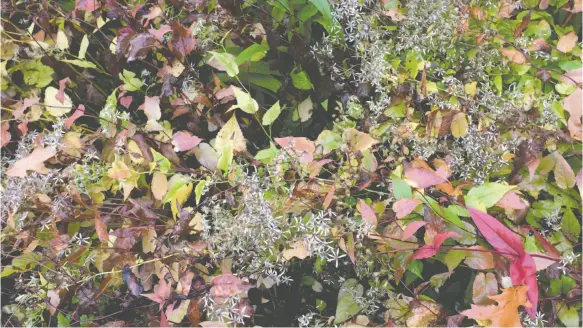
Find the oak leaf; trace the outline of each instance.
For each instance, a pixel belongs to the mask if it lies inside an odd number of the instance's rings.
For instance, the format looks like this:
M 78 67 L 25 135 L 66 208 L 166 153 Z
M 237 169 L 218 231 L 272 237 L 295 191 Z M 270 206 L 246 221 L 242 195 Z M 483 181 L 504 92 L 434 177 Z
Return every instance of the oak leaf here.
M 527 286 L 522 285 L 520 286 L 504 289 L 503 289 L 501 294 L 487 297 L 499 303 L 496 305 L 490 305 L 484 306 L 476 305 L 472 305 L 471 308 L 460 313 L 472 319 L 487 322 L 489 326 L 498 327 L 521 327 L 522 325 L 519 316 L 518 307 L 523 306 L 530 309 L 531 304 L 527 299 Z

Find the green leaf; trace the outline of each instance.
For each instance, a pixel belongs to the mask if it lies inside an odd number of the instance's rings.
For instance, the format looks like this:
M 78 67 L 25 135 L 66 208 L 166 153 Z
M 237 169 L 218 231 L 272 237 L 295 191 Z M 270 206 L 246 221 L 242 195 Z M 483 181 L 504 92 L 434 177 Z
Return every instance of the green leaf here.
M 12 267 L 26 271 L 37 265 L 37 263 L 40 259 L 40 255 L 37 253 L 31 252 L 29 253 L 25 253 L 16 257 L 12 260 Z
M 237 76 L 239 74 L 239 70 L 238 65 L 235 58 L 232 54 L 226 53 L 219 53 L 211 51 L 210 52 L 212 55 L 208 62 L 209 65 L 219 70 L 226 72 L 228 76 L 233 77 Z
M 555 86 L 555 90 L 559 93 L 563 95 L 568 95 L 572 93 L 576 90 L 576 86 L 568 83 L 562 82 L 561 83 L 557 83 Z
M 262 122 L 263 125 L 269 125 L 273 123 L 281 113 L 281 110 L 280 105 L 278 100 L 274 105 L 272 105 L 270 109 L 263 115 Z
M 291 74 L 292 82 L 295 88 L 296 88 L 300 90 L 309 90 L 313 88 L 313 85 L 310 80 L 309 77 L 305 71 L 299 71 L 301 72 Z
M 338 302 L 336 310 L 334 325 L 335 324 L 341 323 L 351 318 L 357 314 L 362 310 L 362 306 L 356 301 L 356 297 L 361 297 L 363 294 L 363 286 L 359 284 L 355 279 L 349 279 L 344 282 L 340 289 L 338 296 Z
M 571 61 L 562 61 L 558 63 L 559 67 L 566 72 L 578 69 L 582 67 L 582 62 L 579 60 L 573 60 Z
M 409 264 L 407 268 L 407 270 L 414 274 L 416 276 L 423 280 L 424 279 L 422 275 L 423 267 L 423 262 L 422 262 L 419 260 L 412 260 Z
M 340 148 L 343 143 L 341 135 L 339 133 L 329 130 L 325 130 L 321 132 L 316 141 L 316 145 L 321 146 L 323 154 L 325 155 L 336 149 Z
M 566 209 L 563 215 L 561 226 L 562 231 L 570 235 L 576 239 L 580 236 L 581 232 L 581 226 L 579 221 L 572 211 L 571 209 Z
M 22 69 L 23 77 L 26 84 L 40 88 L 46 87 L 53 80 L 52 76 L 54 72 L 52 68 L 48 66 L 43 64 L 40 60 L 32 60 L 24 62 L 23 66 L 18 65 L 14 68 Z
M 393 194 L 396 200 L 398 200 L 406 198 L 413 198 L 412 190 L 411 188 L 404 180 L 400 179 L 392 179 L 392 184 Z
M 153 149 L 151 149 L 151 151 L 153 155 L 155 163 L 159 166 L 161 172 L 165 173 L 163 174 L 168 174 L 169 170 L 170 170 L 171 164 L 169 160 L 164 156 Z M 151 167 L 150 174 L 153 170 L 153 167 Z M 155 164 L 154 167 L 155 169 Z
M 333 24 L 334 23 L 330 6 L 328 0 L 310 0 L 310 1 L 318 10 L 322 14 L 323 18 L 320 22 L 325 29 L 330 33 L 331 32 L 331 28 Z
M 93 63 L 86 60 L 73 59 L 71 60 L 63 59 L 59 61 L 80 67 L 85 68 L 92 68 L 97 69 L 97 66 Z
M 123 69 L 123 74 L 121 73 L 120 72 L 119 77 L 124 83 L 122 88 L 126 91 L 136 91 L 140 90 L 143 85 L 143 82 L 139 79 L 135 77 L 136 75 L 134 72 Z
M 241 52 L 235 59 L 236 64 L 239 65 L 246 63 L 248 61 L 259 61 L 264 58 L 268 51 L 270 47 L 266 44 L 253 44 Z
M 451 250 L 446 252 L 446 254 L 443 260 L 443 262 L 448 268 L 449 272 L 453 272 L 454 269 L 464 260 L 466 256 L 466 252 L 462 250 Z
M 198 182 L 195 188 L 195 193 L 196 203 L 197 205 L 200 204 L 200 200 L 202 195 L 202 193 L 207 182 L 206 180 L 202 180 Z
M 245 112 L 251 114 L 256 113 L 259 109 L 257 101 L 252 98 L 250 94 L 237 87 L 233 87 L 234 94 L 237 101 L 237 105 L 233 105 L 229 110 L 233 110 L 234 109 L 239 108 Z
M 57 316 L 57 323 L 58 327 L 69 327 L 71 326 L 70 321 L 70 319 L 64 316 L 62 312 L 59 312 Z
M 415 52 L 411 51 L 409 51 L 406 56 L 405 68 L 408 73 L 410 78 L 416 78 L 416 77 L 418 73 L 418 56 Z
M 515 188 L 515 186 L 511 186 L 498 183 L 486 183 L 480 186 L 475 187 L 470 190 L 465 198 L 467 206 L 479 209 L 485 212 L 487 208 L 494 206 L 507 192 Z
M 254 156 L 255 159 L 260 161 L 265 164 L 269 165 L 273 163 L 273 161 L 279 152 L 279 150 L 277 149 L 273 143 L 271 143 L 269 148 L 258 151 L 255 157 Z
M 580 318 L 576 306 L 568 307 L 567 304 L 561 302 L 556 305 L 558 310 L 557 315 L 560 321 L 567 327 L 580 327 L 579 322 L 580 324 Z
M 232 143 L 228 143 L 223 147 L 221 155 L 218 160 L 217 167 L 219 169 L 220 169 L 225 172 L 228 172 L 230 164 L 232 163 L 233 157 L 233 148 Z
M 168 190 L 164 197 L 162 201 L 164 203 L 166 203 L 170 201 L 175 198 L 176 193 L 184 186 L 189 182 L 189 179 L 185 176 L 181 174 L 176 174 L 172 176 L 168 182 Z

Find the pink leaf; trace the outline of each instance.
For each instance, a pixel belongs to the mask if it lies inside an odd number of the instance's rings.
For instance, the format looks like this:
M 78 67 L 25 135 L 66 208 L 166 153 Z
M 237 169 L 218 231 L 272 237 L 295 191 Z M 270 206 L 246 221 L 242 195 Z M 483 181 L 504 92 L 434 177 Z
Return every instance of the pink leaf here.
M 539 155 L 534 159 L 528 162 L 527 165 L 529 172 L 529 176 L 530 180 L 532 180 L 537 169 L 541 161 L 541 154 L 537 154 Z
M 160 100 L 158 96 L 150 97 L 146 96 L 144 104 L 140 107 L 144 112 L 148 120 L 158 121 L 161 117 L 161 115 Z
M 560 261 L 560 258 L 556 259 L 553 259 L 547 258 L 547 256 L 543 254 L 539 253 L 530 253 L 530 254 L 534 261 L 536 269 L 536 271 L 540 271 L 545 269 L 552 265 L 552 264 L 556 263 Z
M 437 174 L 436 173 L 424 168 L 407 168 L 404 174 L 407 179 L 412 186 L 416 188 L 427 188 L 427 187 L 447 182 L 447 180 Z
M 446 232 L 444 233 L 440 233 L 435 236 L 433 244 L 427 244 L 415 251 L 411 258 L 416 259 L 423 259 L 431 257 L 435 255 L 439 250 L 443 242 L 447 239 L 451 237 L 462 237 L 456 232 Z
M 27 108 L 31 106 L 39 103 L 40 99 L 39 97 L 35 97 L 33 98 L 27 98 L 22 101 L 22 103 L 13 113 L 14 118 L 18 119 L 21 118 Z
M 526 308 L 527 313 L 534 319 L 536 313 L 538 300 L 538 287 L 536 273 L 536 265 L 532 257 L 527 253 L 523 253 L 519 258 L 510 264 L 510 275 L 512 279 L 512 283 L 515 285 L 524 285 L 528 286 L 527 297 L 532 305 L 530 308 Z
M 583 192 L 582 190 L 583 186 L 583 169 L 581 169 L 578 173 L 576 177 L 576 183 L 578 187 L 580 192 Z
M 408 224 L 405 229 L 401 236 L 401 240 L 407 241 L 405 240 L 407 240 L 415 234 L 421 227 L 425 226 L 428 222 L 424 221 L 415 221 Z
M 121 105 L 122 105 L 128 109 L 132 102 L 133 98 L 132 96 L 123 96 L 125 97 L 121 97 L 120 100 L 119 99 Z
M 468 210 L 474 222 L 486 240 L 498 251 L 508 258 L 516 258 L 525 253 L 523 245 L 519 236 L 501 223 L 493 217 L 485 213 L 468 206 Z
M 172 31 L 171 27 L 168 25 L 164 24 L 163 26 L 162 24 L 158 30 L 154 29 L 149 29 L 148 32 L 154 36 L 158 41 L 164 41 L 164 35 L 167 33 Z
M 371 207 L 367 205 L 365 201 L 361 199 L 357 205 L 357 209 L 361 215 L 363 219 L 363 221 L 370 223 L 376 228 L 377 224 L 377 220 L 376 215 L 374 211 Z
M 84 115 L 85 108 L 83 104 L 82 104 L 78 106 L 78 107 L 72 115 L 68 118 L 64 122 L 66 129 L 70 129 L 70 128 L 74 122 L 75 121 L 80 117 Z
M 177 131 L 173 136 L 172 144 L 175 146 L 175 151 L 186 151 L 191 149 L 198 145 L 202 141 L 199 137 L 193 136 L 190 132 L 186 131 Z
M 21 133 L 21 135 L 26 135 L 28 132 L 28 127 L 29 119 L 27 118 L 25 118 L 21 123 L 17 125 L 17 127 Z
M 66 78 L 59 81 L 59 90 L 56 95 L 55 97 L 60 103 L 64 103 L 65 101 L 65 95 L 64 91 L 67 83 L 71 82 L 70 78 Z
M 404 199 L 406 198 L 398 200 L 394 203 L 392 207 L 396 214 L 397 218 L 402 218 L 410 214 L 418 205 L 422 203 L 423 202 L 417 199 Z
M 314 142 L 304 137 L 287 137 L 283 138 L 274 138 L 275 142 L 279 145 L 291 156 L 298 159 L 299 163 L 310 163 L 313 159 L 313 154 L 315 151 L 315 146 Z
M 506 193 L 496 204 L 497 206 L 508 209 L 512 209 L 519 210 L 527 208 L 527 205 L 515 192 L 511 190 Z
M 164 279 L 160 279 L 159 283 L 154 287 L 154 293 L 142 294 L 141 295 L 150 299 L 155 302 L 160 304 L 160 311 L 167 300 L 170 299 L 171 293 L 172 291 L 171 284 L 167 283 Z

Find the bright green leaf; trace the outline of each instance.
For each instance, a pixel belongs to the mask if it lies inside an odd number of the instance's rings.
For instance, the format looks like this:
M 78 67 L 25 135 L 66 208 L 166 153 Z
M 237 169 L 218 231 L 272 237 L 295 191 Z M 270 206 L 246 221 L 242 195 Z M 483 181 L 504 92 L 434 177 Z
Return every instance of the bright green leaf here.
M 278 101 L 273 105 L 272 105 L 270 109 L 263 115 L 262 122 L 263 125 L 269 125 L 271 124 L 277 119 L 281 112 L 279 101 Z

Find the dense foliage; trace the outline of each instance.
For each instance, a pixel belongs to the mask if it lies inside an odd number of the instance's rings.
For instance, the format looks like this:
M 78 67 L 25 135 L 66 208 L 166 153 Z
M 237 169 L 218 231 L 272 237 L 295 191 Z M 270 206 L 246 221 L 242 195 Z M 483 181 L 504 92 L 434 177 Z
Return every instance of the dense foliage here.
M 582 97 L 581 0 L 153 0 L 139 1 L 85 0 L 47 1 L 2 1 L 1 27 L 2 326 L 175 326 L 188 325 L 335 326 L 577 326 L 581 325 Z

